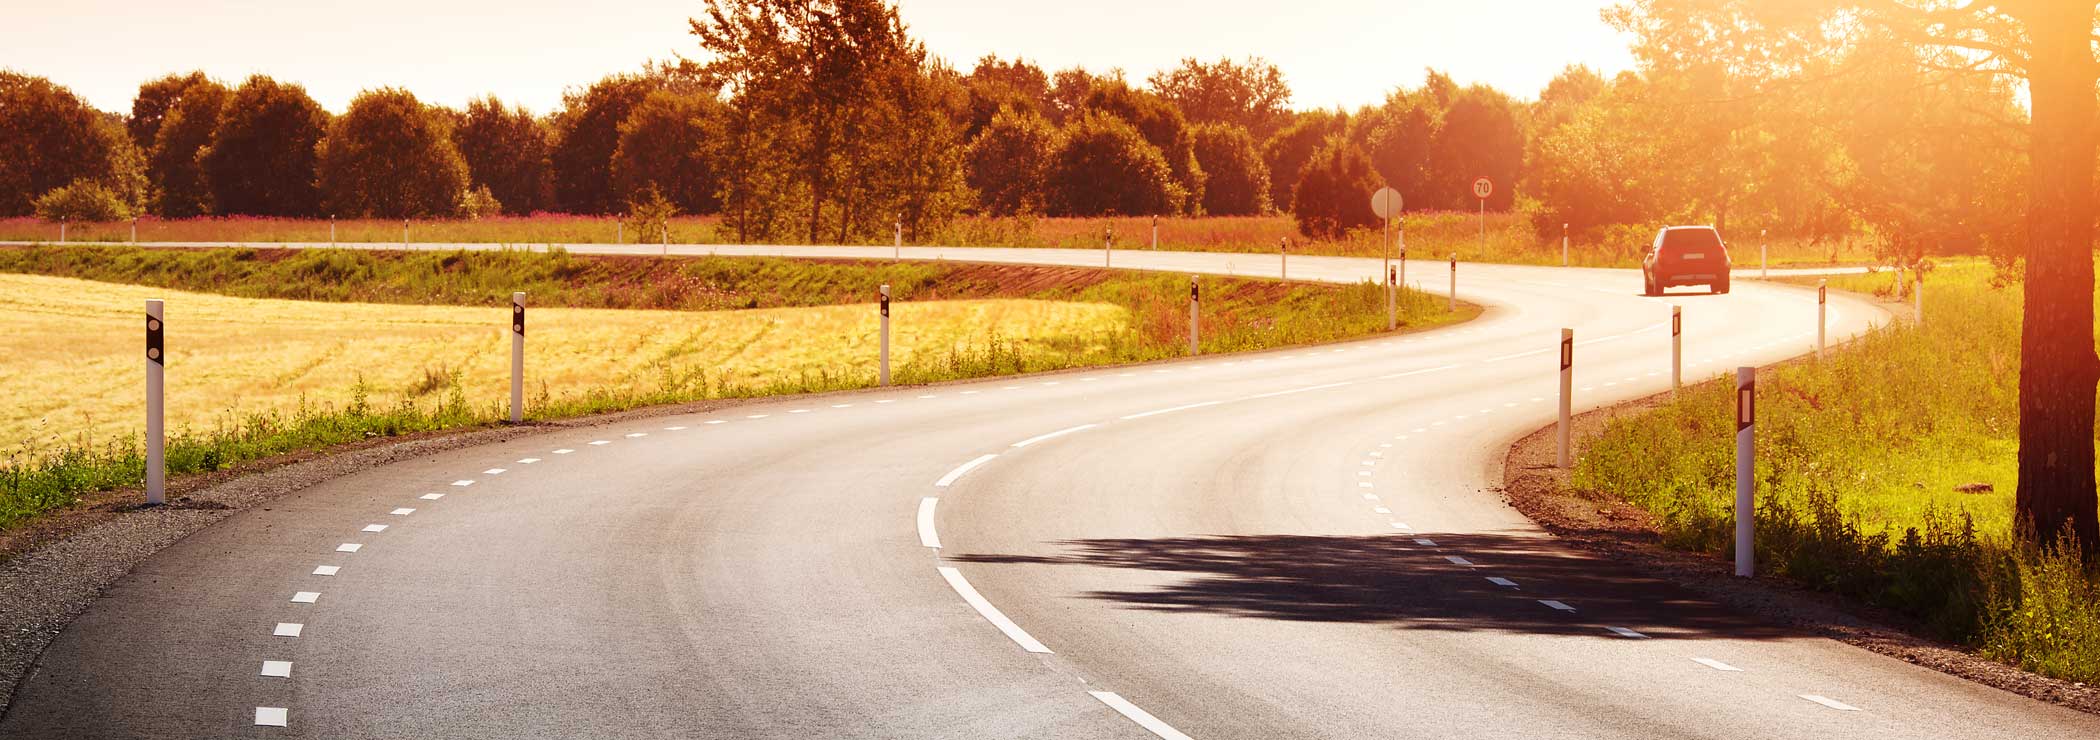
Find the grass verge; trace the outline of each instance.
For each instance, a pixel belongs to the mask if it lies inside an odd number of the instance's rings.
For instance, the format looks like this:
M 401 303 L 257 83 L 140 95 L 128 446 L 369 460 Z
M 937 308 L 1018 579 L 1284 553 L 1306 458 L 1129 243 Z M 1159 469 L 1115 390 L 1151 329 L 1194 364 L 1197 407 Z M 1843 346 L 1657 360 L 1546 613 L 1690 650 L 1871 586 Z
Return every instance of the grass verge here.
M 137 427 L 136 312 L 148 294 L 169 298 L 171 395 L 169 465 L 174 474 L 220 470 L 240 462 L 362 439 L 493 424 L 506 416 L 508 345 L 504 319 L 511 290 L 527 289 L 532 307 L 529 419 L 554 419 L 668 403 L 862 388 L 875 384 L 875 285 L 893 285 L 895 379 L 908 384 L 1161 359 L 1186 354 L 1188 282 L 1185 276 L 1025 266 L 709 258 L 665 259 L 515 252 L 406 253 L 335 250 L 152 250 L 110 247 L 0 248 L 0 350 L 13 358 L 0 374 L 6 438 L 23 440 L 0 463 L 0 531 L 78 499 L 81 493 L 135 485 L 144 473 Z M 1205 277 L 1202 343 L 1207 354 L 1367 337 L 1384 330 L 1383 296 L 1375 284 L 1331 285 Z M 1409 291 L 1400 303 L 1403 326 L 1418 329 L 1470 318 L 1477 309 L 1445 312 L 1442 301 Z
M 1902 614 L 1936 637 L 1966 644 L 1992 658 L 2048 676 L 2077 681 L 2100 681 L 2100 588 L 2092 564 L 2022 544 L 2012 514 L 2016 451 L 2019 297 L 2015 288 L 1993 287 L 1989 267 L 1965 266 L 1934 271 L 1926 291 L 1927 325 L 1904 324 L 1865 336 L 1823 361 L 1785 366 L 1759 374 L 1757 547 L 1760 570 Z M 1649 513 L 1665 546 L 1733 556 L 1733 385 L 1718 381 L 1689 386 L 1679 397 L 1637 417 L 1615 420 L 1587 443 L 1570 481 L 1580 496 L 1623 498 Z M 1833 278 L 1835 288 L 1889 295 L 1897 278 L 1884 274 Z

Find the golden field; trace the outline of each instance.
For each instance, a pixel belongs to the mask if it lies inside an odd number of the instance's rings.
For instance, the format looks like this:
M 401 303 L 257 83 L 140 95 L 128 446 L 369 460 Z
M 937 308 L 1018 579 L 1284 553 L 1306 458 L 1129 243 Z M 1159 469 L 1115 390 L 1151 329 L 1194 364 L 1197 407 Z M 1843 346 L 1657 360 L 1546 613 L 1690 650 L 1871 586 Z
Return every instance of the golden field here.
M 0 273 L 0 380 L 0 449 L 24 450 L 135 435 L 143 427 L 143 301 L 166 299 L 168 422 L 171 433 L 188 427 L 201 432 L 247 414 L 294 411 L 302 404 L 344 406 L 362 381 L 372 404 L 457 393 L 468 403 L 489 408 L 507 401 L 510 340 L 506 308 L 329 303 L 242 298 L 61 278 Z M 871 382 L 876 371 L 879 317 L 872 304 L 700 312 L 559 308 L 528 309 L 527 401 L 607 392 L 644 394 L 669 389 L 761 388 L 823 376 Z M 983 352 L 995 342 L 1019 355 L 1087 353 L 1131 333 L 1128 310 L 1111 304 L 1017 299 L 992 299 L 893 304 L 893 371 L 963 352 Z

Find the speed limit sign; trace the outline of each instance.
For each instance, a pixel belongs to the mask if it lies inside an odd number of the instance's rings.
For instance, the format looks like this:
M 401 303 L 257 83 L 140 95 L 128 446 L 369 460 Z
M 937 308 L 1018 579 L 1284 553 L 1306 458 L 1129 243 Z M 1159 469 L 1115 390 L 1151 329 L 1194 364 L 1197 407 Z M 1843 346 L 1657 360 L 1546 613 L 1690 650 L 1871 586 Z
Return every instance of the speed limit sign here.
M 1493 185 L 1489 178 L 1483 176 L 1476 179 L 1473 183 L 1472 189 L 1475 196 L 1480 199 L 1487 199 L 1493 193 Z

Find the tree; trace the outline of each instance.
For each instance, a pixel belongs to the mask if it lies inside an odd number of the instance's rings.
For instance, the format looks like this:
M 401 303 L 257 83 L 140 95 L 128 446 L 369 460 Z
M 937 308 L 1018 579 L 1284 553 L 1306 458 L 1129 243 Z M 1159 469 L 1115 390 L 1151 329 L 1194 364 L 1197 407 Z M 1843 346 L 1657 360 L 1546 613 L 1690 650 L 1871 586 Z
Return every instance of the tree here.
M 151 188 L 153 209 L 161 216 L 173 218 L 193 217 L 210 212 L 212 198 L 198 161 L 198 153 L 209 145 L 231 91 L 216 81 L 197 73 L 180 79 L 189 84 L 177 91 L 157 86 L 152 93 L 159 98 L 160 118 L 146 147 L 146 175 Z M 142 86 L 141 98 L 149 93 Z
M 692 30 L 711 57 L 702 74 L 731 94 L 725 141 L 736 150 L 724 158 L 726 211 L 739 234 L 762 238 L 781 226 L 788 208 L 805 208 L 801 229 L 811 243 L 886 233 L 894 218 L 913 232 L 946 219 L 965 201 L 957 121 L 966 119 L 967 96 L 954 72 L 930 61 L 923 46 L 909 37 L 895 7 L 878 0 L 708 0 L 706 17 L 692 20 Z
M 1864 38 L 1885 36 L 1918 49 L 1921 69 L 1943 78 L 1996 74 L 2026 83 L 2031 112 L 2024 129 L 2028 152 L 2026 233 L 2020 383 L 2020 419 L 2016 515 L 2043 540 L 2068 532 L 2089 552 L 2100 552 L 2100 496 L 2095 496 L 2095 391 L 2100 382 L 2100 355 L 2095 354 L 2093 241 L 2095 225 L 2096 86 L 2100 72 L 2094 49 L 2100 17 L 2094 3 L 2062 0 L 2006 0 L 2002 2 L 1950 4 L 1920 0 L 1850 0 L 1819 5 L 1702 0 L 1643 0 L 1608 14 L 1614 25 L 1637 34 L 1636 55 L 1646 67 L 1667 68 L 1693 62 L 1717 65 L 1732 73 L 1780 83 L 1791 90 L 1815 81 L 1796 75 L 1813 59 L 1838 55 Z
M 549 158 L 548 128 L 522 107 L 506 108 L 494 95 L 470 101 L 460 124 L 454 131 L 454 141 L 467 165 L 472 185 L 487 189 L 493 199 L 502 204 L 504 212 L 521 215 L 554 208 Z
M 658 90 L 646 98 L 620 126 L 619 143 L 612 160 L 612 185 L 615 195 L 629 203 L 641 198 L 644 190 L 652 188 L 682 213 L 709 214 L 721 210 L 718 194 L 720 183 L 708 154 L 707 141 L 720 115 L 721 104 L 711 95 Z
M 448 121 L 442 114 L 421 104 L 412 93 L 392 87 L 361 92 L 331 124 L 326 138 L 319 147 L 319 180 L 329 213 L 351 217 L 418 218 L 456 215 L 468 183 L 467 165 L 452 141 Z
M 1343 236 L 1348 230 L 1375 225 L 1378 221 L 1370 206 L 1370 197 L 1381 185 L 1366 155 L 1344 137 L 1335 136 L 1307 163 L 1300 176 L 1293 205 L 1293 214 L 1301 233 L 1307 237 L 1334 239 Z
M 1111 114 L 1090 112 L 1066 126 L 1047 173 L 1047 195 L 1052 215 L 1080 216 L 1156 214 L 1169 209 L 1170 205 L 1186 196 L 1177 186 L 1163 156 L 1130 124 Z
M 212 198 L 212 213 L 304 217 L 320 215 L 316 147 L 326 131 L 329 116 L 298 84 L 280 83 L 262 74 L 249 77 L 226 101 L 211 143 L 196 155 Z
M 1057 146 L 1055 131 L 1044 116 L 1003 107 L 971 144 L 967 156 L 968 184 L 979 193 L 979 203 L 983 212 L 996 216 L 1009 216 L 1021 213 L 1041 213 L 1045 206 L 1046 171 Z
M 1084 102 L 1084 110 L 1114 115 L 1133 125 L 1164 157 L 1180 191 L 1187 194 L 1186 198 L 1170 201 L 1165 207 L 1170 212 L 1191 211 L 1199 207 L 1205 176 L 1195 158 L 1186 120 L 1178 109 L 1158 95 L 1134 89 L 1118 79 L 1099 80 Z
M 1230 123 L 1245 129 L 1257 140 L 1266 140 L 1288 120 L 1291 92 L 1278 68 L 1264 59 L 1250 56 L 1243 64 L 1225 58 L 1206 65 L 1194 58 L 1184 58 L 1179 67 L 1155 73 L 1148 81 L 1152 90 L 1175 106 L 1193 123 Z
M 1342 133 L 1348 122 L 1347 116 L 1339 111 L 1333 112 L 1315 110 L 1297 114 L 1294 120 L 1263 144 L 1263 158 L 1271 177 L 1270 197 L 1278 208 L 1291 209 L 1294 202 L 1294 193 L 1303 167 L 1324 144 L 1329 137 Z
M 157 140 L 159 128 L 169 111 L 190 87 L 209 80 L 201 70 L 182 75 L 172 74 L 141 84 L 133 102 L 131 114 L 125 125 L 134 145 L 142 152 L 149 151 Z
M 550 157 L 556 204 L 570 213 L 595 214 L 612 213 L 623 206 L 623 200 L 614 193 L 610 163 L 619 143 L 619 127 L 659 84 L 647 75 L 618 74 L 606 77 L 583 90 L 570 90 L 564 94 L 564 108 L 554 118 L 554 142 Z
M 140 202 L 143 195 L 142 160 L 120 121 L 92 108 L 68 89 L 41 78 L 0 70 L 0 218 L 31 214 L 33 200 L 53 190 L 80 180 L 92 180 L 115 194 L 129 206 Z
M 1040 68 L 1025 60 L 1004 61 L 993 55 L 987 55 L 978 61 L 966 80 L 969 97 L 969 120 L 964 132 L 965 140 L 974 140 L 1003 109 L 1044 116 L 1055 114 L 1051 103 L 1049 78 Z
M 1365 151 L 1383 181 L 1404 195 L 1406 203 L 1417 208 L 1449 208 L 1458 200 L 1449 194 L 1439 192 L 1430 185 L 1432 152 L 1443 123 L 1441 104 L 1428 93 L 1396 89 L 1378 106 L 1365 108 L 1349 121 L 1348 137 Z
M 1192 133 L 1194 156 L 1207 178 L 1202 200 L 1203 212 L 1213 215 L 1254 215 L 1267 212 L 1270 208 L 1268 192 L 1269 174 L 1251 135 L 1238 125 L 1229 123 L 1210 123 L 1196 126 Z
M 1507 210 L 1512 206 L 1523 161 L 1525 144 L 1514 104 L 1506 95 L 1486 86 L 1476 85 L 1465 88 L 1454 96 L 1442 113 L 1442 121 L 1432 141 L 1428 166 L 1427 201 L 1447 207 L 1473 206 L 1478 202 L 1471 194 L 1473 180 L 1485 176 L 1497 185 L 1485 204 L 1488 209 Z

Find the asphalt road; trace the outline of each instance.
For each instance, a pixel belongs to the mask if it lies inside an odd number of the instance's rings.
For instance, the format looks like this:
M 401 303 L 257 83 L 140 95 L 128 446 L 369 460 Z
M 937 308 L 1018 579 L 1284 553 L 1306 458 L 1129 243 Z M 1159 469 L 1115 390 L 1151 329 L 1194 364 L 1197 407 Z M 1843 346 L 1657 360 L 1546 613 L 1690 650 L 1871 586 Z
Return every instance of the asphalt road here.
M 1461 265 L 1460 295 L 1489 309 L 1463 327 L 1317 348 L 760 403 L 724 412 L 574 428 L 363 471 L 238 515 L 150 558 L 100 599 L 52 644 L 0 721 L 0 737 L 48 737 L 936 737 L 1947 738 L 2100 736 L 2100 720 L 1733 614 L 1665 584 L 1556 544 L 1491 493 L 1507 444 L 1553 418 L 1559 328 L 1575 328 L 1577 410 L 1655 393 L 1669 385 L 1668 305 L 1684 306 L 1688 380 L 1809 352 L 1817 314 L 1812 291 L 1739 280 L 1733 294 L 1642 298 L 1629 271 Z M 1258 255 L 1116 252 L 1116 267 L 1275 275 L 1276 264 Z M 906 249 L 905 257 L 1099 265 L 1099 251 Z M 1289 262 L 1294 279 L 1361 280 L 1377 274 L 1377 261 L 1304 257 Z M 1833 341 L 1888 320 L 1875 306 L 1833 295 Z M 714 251 L 868 256 L 858 248 L 723 248 Z M 1414 262 L 1409 279 L 1441 290 L 1445 264 Z

